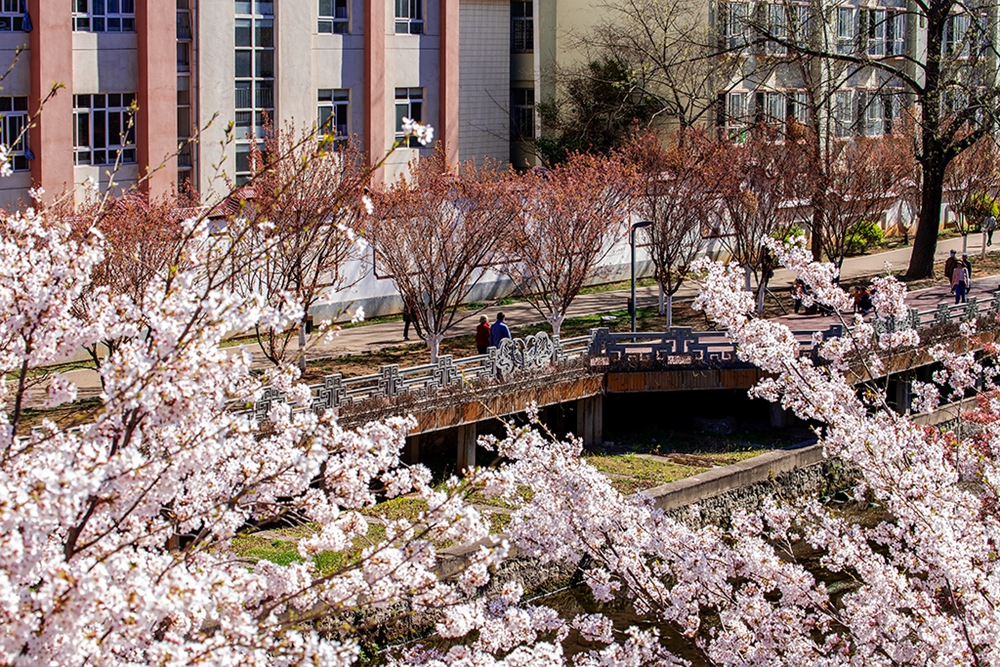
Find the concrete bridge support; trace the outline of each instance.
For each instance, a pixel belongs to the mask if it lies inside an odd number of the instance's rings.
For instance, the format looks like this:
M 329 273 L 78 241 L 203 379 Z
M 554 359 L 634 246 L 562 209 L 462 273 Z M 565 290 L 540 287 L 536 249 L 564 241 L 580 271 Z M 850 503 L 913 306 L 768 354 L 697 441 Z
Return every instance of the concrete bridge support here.
M 475 423 L 462 425 L 457 428 L 457 467 L 459 472 L 463 472 L 468 469 L 476 466 L 476 452 L 477 428 Z
M 408 436 L 401 457 L 404 462 L 411 465 L 414 465 L 420 462 L 420 446 L 421 434 L 417 434 Z
M 583 438 L 585 447 L 597 446 L 603 442 L 603 394 L 590 397 L 582 398 L 577 400 L 577 422 L 576 435 Z

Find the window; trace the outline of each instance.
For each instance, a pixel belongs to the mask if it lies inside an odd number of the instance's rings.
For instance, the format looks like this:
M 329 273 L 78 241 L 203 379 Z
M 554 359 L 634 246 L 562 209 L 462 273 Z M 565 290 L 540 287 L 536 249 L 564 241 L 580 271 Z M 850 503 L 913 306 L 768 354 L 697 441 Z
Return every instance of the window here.
M 422 0 L 395 0 L 395 33 L 400 34 L 423 34 L 423 27 Z
M 403 129 L 403 118 L 408 118 L 415 121 L 423 121 L 422 109 L 423 105 L 423 88 L 398 88 L 395 90 L 396 142 L 407 142 L 400 145 L 407 145 L 412 148 L 417 148 L 421 146 L 416 136 L 410 136 L 407 141 Z
M 846 8 L 842 7 L 837 9 L 837 43 L 836 48 L 838 54 L 850 54 L 855 52 L 856 28 L 856 16 L 854 8 Z
M 23 31 L 23 26 L 24 16 L 26 12 L 26 0 L 0 0 L 0 32 L 13 31 Z
M 803 124 L 807 124 L 809 119 L 809 106 L 806 92 L 796 91 L 787 93 L 786 110 L 786 119 L 789 120 L 793 119 L 798 122 Z
M 251 175 L 249 170 L 250 136 L 263 137 L 265 118 L 273 118 L 275 106 L 274 95 L 274 2 L 267 0 L 236 0 L 235 39 L 235 90 L 236 166 L 236 185 L 245 184 Z
M 801 4 L 794 4 L 789 6 L 789 29 L 790 35 L 795 44 L 801 47 L 807 46 L 809 42 L 810 23 L 809 18 L 809 5 Z
M 718 93 L 716 121 L 717 126 L 731 139 L 735 141 L 740 140 L 750 118 L 750 93 L 745 92 Z
M 787 27 L 786 6 L 778 4 L 769 4 L 767 7 L 767 25 L 768 33 L 776 39 L 785 40 L 788 35 Z M 785 55 L 787 51 L 785 46 L 775 41 L 768 41 L 765 47 L 766 53 L 770 55 Z
M 533 2 L 529 0 L 513 0 L 511 4 L 511 53 L 533 53 Z
M 25 95 L 18 97 L 0 97 L 0 142 L 8 145 L 8 154 L 10 158 L 10 163 L 14 171 L 27 171 L 29 168 L 27 154 L 28 99 Z
M 349 20 L 348 13 L 348 0 L 319 0 L 319 11 L 318 32 L 323 33 L 340 34 L 344 34 L 348 33 Z
M 346 139 L 349 135 L 348 119 L 349 107 L 349 91 L 345 89 L 320 89 L 318 93 L 318 124 L 319 132 L 325 135 L 333 135 L 337 140 Z
M 885 55 L 886 35 L 886 11 L 881 9 L 861 9 L 859 15 L 861 24 L 860 31 L 866 42 L 868 56 L 881 56 Z
M 851 136 L 854 121 L 851 91 L 837 91 L 834 96 L 834 134 L 838 137 L 847 137 Z
M 969 54 L 969 45 L 965 38 L 971 20 L 967 14 L 956 14 L 948 17 L 945 27 L 943 39 L 943 53 L 946 55 L 958 55 L 966 58 Z
M 885 119 L 883 101 L 882 97 L 869 91 L 857 91 L 855 95 L 857 107 L 857 115 L 859 122 L 863 120 L 863 128 L 859 128 L 865 136 L 874 137 L 880 136 L 884 133 L 885 125 Z
M 764 121 L 770 123 L 786 121 L 786 103 L 787 99 L 785 94 L 780 92 L 767 92 L 763 94 L 764 96 L 763 105 Z
M 73 26 L 75 31 L 104 32 L 135 32 L 135 0 L 73 0 Z
M 906 17 L 905 13 L 901 11 L 891 11 L 887 13 L 886 28 L 886 43 L 885 54 L 888 56 L 903 55 L 905 49 Z
M 726 2 L 719 4 L 719 28 L 722 41 L 722 48 L 733 50 L 744 49 L 748 44 L 748 28 L 750 13 L 750 4 L 742 2 Z
M 134 163 L 136 158 L 134 117 L 131 109 L 135 101 L 135 93 L 115 93 L 111 94 L 74 95 L 74 147 L 75 165 L 100 165 L 115 164 L 119 159 L 122 164 Z
M 534 128 L 535 122 L 534 88 L 511 88 L 511 141 L 533 140 L 535 136 Z

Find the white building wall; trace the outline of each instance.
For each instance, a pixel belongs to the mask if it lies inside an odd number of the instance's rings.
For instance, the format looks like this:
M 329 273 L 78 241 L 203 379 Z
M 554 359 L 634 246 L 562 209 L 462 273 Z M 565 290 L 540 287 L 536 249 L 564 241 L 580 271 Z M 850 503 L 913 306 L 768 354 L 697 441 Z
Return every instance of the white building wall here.
M 504 0 L 463 0 L 460 5 L 460 65 L 459 160 L 475 158 L 479 164 L 486 158 L 506 163 L 509 159 L 510 41 L 510 3 Z

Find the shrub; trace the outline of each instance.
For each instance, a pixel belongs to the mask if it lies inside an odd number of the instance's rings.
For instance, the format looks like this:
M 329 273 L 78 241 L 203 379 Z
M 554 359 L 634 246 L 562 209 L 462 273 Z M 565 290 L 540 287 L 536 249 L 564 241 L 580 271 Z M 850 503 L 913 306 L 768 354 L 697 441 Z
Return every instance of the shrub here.
M 846 253 L 850 255 L 859 254 L 872 247 L 881 244 L 884 239 L 884 234 L 880 226 L 874 222 L 866 220 L 861 220 L 850 227 L 847 231 L 845 246 Z
M 995 199 L 984 192 L 972 192 L 958 208 L 957 212 L 965 216 L 968 223 L 970 232 L 979 232 L 984 219 L 989 215 L 1000 216 L 1000 203 Z

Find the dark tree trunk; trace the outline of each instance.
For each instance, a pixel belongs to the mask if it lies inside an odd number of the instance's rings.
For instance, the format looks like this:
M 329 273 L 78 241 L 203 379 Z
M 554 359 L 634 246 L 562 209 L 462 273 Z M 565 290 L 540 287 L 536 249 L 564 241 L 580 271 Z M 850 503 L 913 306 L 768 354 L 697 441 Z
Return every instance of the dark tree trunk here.
M 925 162 L 923 166 L 923 179 L 921 197 L 921 208 L 913 244 L 909 266 L 905 276 L 906 281 L 932 277 L 940 220 L 944 174 L 944 165 Z

